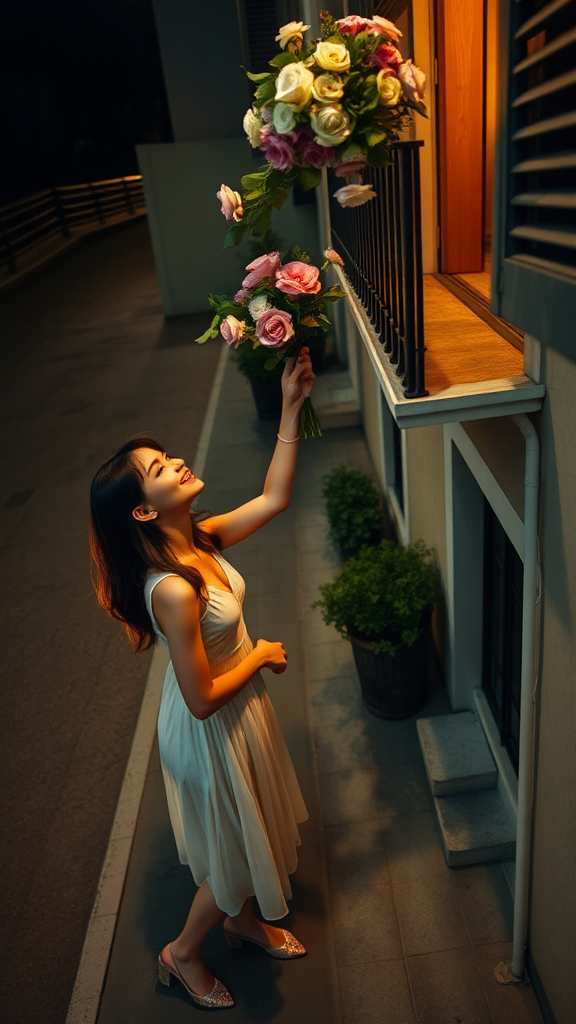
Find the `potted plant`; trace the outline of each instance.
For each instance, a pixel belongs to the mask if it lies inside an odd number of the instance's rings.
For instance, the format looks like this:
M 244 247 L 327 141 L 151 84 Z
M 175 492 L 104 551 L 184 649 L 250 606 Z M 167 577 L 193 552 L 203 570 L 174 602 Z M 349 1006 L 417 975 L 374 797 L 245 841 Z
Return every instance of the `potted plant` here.
M 272 371 L 264 369 L 270 353 L 262 346 L 255 348 L 249 345 L 242 345 L 235 351 L 235 358 L 240 372 L 249 380 L 255 402 L 258 418 L 266 420 L 273 419 L 279 421 L 282 407 L 282 394 L 280 382 L 284 366 L 281 361 Z
M 334 581 L 320 588 L 322 597 L 313 606 L 320 606 L 325 624 L 333 624 L 342 636 L 351 641 L 364 701 L 370 711 L 383 718 L 398 719 L 414 715 L 425 703 L 427 692 L 427 671 L 431 632 L 430 625 L 432 608 L 439 596 L 438 572 L 423 541 L 404 547 L 385 540 L 375 547 L 365 547 L 344 566 Z
M 340 550 L 344 560 L 357 553 L 363 546 L 377 544 L 383 537 L 383 516 L 381 499 L 373 480 L 369 474 L 342 465 L 333 469 L 323 477 L 321 491 L 329 524 L 329 534 L 332 541 Z

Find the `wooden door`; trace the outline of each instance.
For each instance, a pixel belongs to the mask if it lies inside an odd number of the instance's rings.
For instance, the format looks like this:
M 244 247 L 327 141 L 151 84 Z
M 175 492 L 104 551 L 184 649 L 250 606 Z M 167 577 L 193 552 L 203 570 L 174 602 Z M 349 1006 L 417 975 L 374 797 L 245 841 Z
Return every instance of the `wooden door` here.
M 438 101 L 439 121 L 440 235 L 441 271 L 445 273 L 470 273 L 483 271 L 484 242 L 484 0 L 437 0 Z

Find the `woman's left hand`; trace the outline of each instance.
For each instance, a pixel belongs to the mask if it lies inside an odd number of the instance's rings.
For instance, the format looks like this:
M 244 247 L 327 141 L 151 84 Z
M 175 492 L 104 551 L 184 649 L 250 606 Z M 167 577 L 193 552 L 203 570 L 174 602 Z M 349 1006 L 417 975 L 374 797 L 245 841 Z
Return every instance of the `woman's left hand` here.
M 286 365 L 281 380 L 282 390 L 284 401 L 291 408 L 300 409 L 304 401 L 311 393 L 315 377 L 313 372 L 308 348 L 304 346 L 296 359 L 291 359 Z

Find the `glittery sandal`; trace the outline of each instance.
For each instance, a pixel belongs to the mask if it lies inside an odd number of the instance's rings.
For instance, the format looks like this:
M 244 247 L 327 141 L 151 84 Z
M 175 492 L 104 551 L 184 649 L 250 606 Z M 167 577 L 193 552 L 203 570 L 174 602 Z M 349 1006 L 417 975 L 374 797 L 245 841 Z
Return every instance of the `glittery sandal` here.
M 243 942 L 248 942 L 256 945 L 262 949 L 271 956 L 277 959 L 290 959 L 300 957 L 306 955 L 306 950 L 300 942 L 287 930 L 283 930 L 285 940 L 282 946 L 278 947 L 269 947 L 258 941 L 246 936 L 234 934 L 224 929 L 225 938 L 228 946 L 235 949 L 241 948 Z
M 231 995 L 222 982 L 216 979 L 213 990 L 205 996 L 200 996 L 191 989 L 178 970 L 171 947 L 168 946 L 174 967 L 166 963 L 159 953 L 158 960 L 158 978 L 163 985 L 170 986 L 172 977 L 177 978 L 197 1005 L 205 1009 L 213 1010 L 229 1008 L 235 1005 Z

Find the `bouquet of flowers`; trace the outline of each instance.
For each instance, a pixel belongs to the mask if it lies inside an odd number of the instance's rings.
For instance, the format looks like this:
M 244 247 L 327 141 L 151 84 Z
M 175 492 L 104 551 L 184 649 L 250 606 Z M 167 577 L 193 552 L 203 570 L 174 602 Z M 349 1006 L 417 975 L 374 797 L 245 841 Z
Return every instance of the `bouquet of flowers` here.
M 201 344 L 218 335 L 218 330 L 229 346 L 236 348 L 242 344 L 250 344 L 254 347 L 264 346 L 271 352 L 264 369 L 272 372 L 281 360 L 287 361 L 296 357 L 309 338 L 321 329 L 326 331 L 331 323 L 325 312 L 325 304 L 343 298 L 346 294 L 335 286 L 323 288 L 320 277 L 333 263 L 344 264 L 341 258 L 334 250 L 328 249 L 324 253 L 325 261 L 320 268 L 313 265 L 309 254 L 295 247 L 283 261 L 279 252 L 270 252 L 252 261 L 246 268 L 248 272 L 233 300 L 223 295 L 209 294 L 209 302 L 216 313 L 208 330 L 195 341 Z M 300 431 L 302 437 L 321 436 L 321 429 L 308 396 L 301 410 Z
M 390 161 L 389 148 L 409 124 L 414 110 L 427 117 L 423 101 L 425 76 L 410 60 L 405 60 L 395 45 L 401 34 L 393 23 L 377 15 L 370 19 L 354 15 L 335 20 L 327 11 L 322 11 L 322 38 L 304 44 L 304 33 L 311 27 L 295 21 L 281 27 L 277 38 L 281 51 L 269 61 L 272 71 L 247 75 L 256 85 L 254 103 L 245 115 L 243 124 L 250 144 L 263 152 L 267 162 L 262 170 L 242 177 L 243 196 L 224 185 L 218 195 L 229 226 L 225 245 L 237 245 L 246 230 L 259 237 L 269 228 L 272 209 L 281 207 L 295 183 L 307 190 L 318 186 L 323 166 L 330 166 L 348 183 L 334 194 L 344 207 L 360 205 L 375 197 L 371 184 L 362 184 L 361 173 L 366 164 L 379 168 Z

